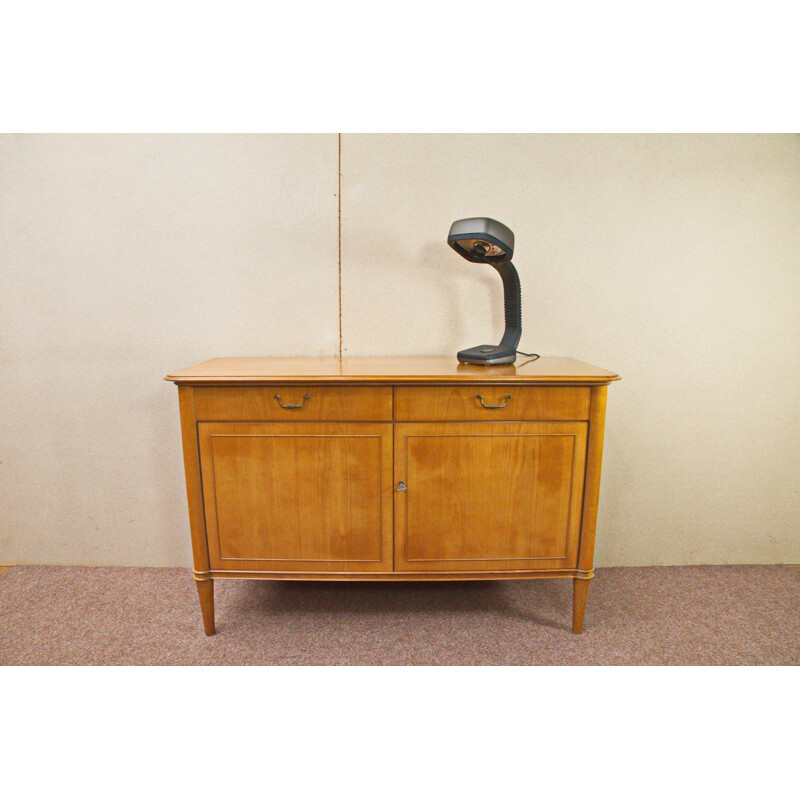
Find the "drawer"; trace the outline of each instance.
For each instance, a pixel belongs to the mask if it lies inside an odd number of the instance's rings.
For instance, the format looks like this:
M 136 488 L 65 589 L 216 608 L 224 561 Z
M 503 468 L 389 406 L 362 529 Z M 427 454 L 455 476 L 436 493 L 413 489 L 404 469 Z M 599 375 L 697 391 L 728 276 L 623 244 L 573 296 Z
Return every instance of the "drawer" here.
M 392 387 L 353 386 L 349 387 L 310 385 L 273 385 L 250 387 L 195 387 L 195 414 L 198 421 L 360 421 L 392 421 Z
M 465 386 L 401 386 L 395 387 L 394 403 L 396 421 L 422 422 L 451 421 L 494 421 L 589 420 L 591 388 L 587 387 L 482 385 Z M 502 406 L 493 408 L 484 406 Z

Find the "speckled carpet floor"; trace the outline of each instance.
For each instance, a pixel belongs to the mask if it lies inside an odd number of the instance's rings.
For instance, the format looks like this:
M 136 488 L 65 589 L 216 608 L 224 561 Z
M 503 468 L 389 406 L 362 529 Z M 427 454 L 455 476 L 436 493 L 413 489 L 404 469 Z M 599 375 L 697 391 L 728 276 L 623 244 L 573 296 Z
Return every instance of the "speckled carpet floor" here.
M 571 580 L 391 584 L 216 581 L 217 636 L 204 636 L 194 583 L 188 571 L 178 569 L 23 566 L 0 575 L 0 665 L 238 665 L 800 665 L 800 570 L 791 567 L 750 565 L 598 569 L 590 594 L 583 636 L 571 634 Z

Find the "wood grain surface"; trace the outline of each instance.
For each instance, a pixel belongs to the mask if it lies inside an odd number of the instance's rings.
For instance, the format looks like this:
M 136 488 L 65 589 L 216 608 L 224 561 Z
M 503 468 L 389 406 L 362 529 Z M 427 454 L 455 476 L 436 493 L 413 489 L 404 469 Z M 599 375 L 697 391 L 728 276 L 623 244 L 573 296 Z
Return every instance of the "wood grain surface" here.
M 388 424 L 353 423 L 199 423 L 198 429 L 211 568 L 305 570 L 379 570 L 392 569 L 392 426 Z
M 392 388 L 385 386 L 328 386 L 301 384 L 285 385 L 253 386 L 195 387 L 196 416 L 199 421 L 391 421 L 393 405 Z M 301 408 L 284 408 L 288 405 L 301 405 Z
M 394 391 L 394 418 L 398 421 L 478 421 L 545 420 L 588 420 L 591 388 L 587 387 L 555 386 L 531 386 L 499 387 L 491 385 L 468 386 L 397 386 Z M 497 409 L 486 406 L 502 406 Z
M 587 425 L 581 422 L 555 423 L 396 423 L 395 428 L 395 482 L 402 480 L 407 489 L 395 492 L 395 570 L 436 570 L 576 568 L 579 536 Z
M 421 357 L 338 357 L 261 358 L 257 357 L 217 358 L 171 373 L 164 379 L 176 383 L 201 384 L 343 383 L 409 384 L 420 383 L 556 383 L 603 384 L 620 379 L 617 374 L 574 359 L 562 357 L 543 357 L 533 360 L 520 357 L 517 364 L 486 367 L 459 364 L 454 355 Z

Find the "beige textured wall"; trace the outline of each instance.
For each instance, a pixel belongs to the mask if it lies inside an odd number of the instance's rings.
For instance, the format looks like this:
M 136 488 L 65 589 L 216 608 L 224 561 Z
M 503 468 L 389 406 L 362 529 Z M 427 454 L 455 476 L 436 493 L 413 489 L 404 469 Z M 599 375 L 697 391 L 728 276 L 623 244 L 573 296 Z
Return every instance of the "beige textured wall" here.
M 508 224 L 516 234 L 515 262 L 523 285 L 523 350 L 576 357 L 620 373 L 624 379 L 610 387 L 596 559 L 598 565 L 800 561 L 800 137 L 793 135 L 469 135 L 369 136 L 343 138 L 343 282 L 344 344 L 347 353 L 453 353 L 503 330 L 500 282 L 491 269 L 465 262 L 443 244 L 452 219 L 488 214 Z
M 189 565 L 191 561 L 175 386 L 160 380 L 171 370 L 223 355 L 335 355 L 338 349 L 337 135 L 315 136 L 231 136 L 216 135 L 0 136 L 0 239 L 1 244 L 0 343 L 2 362 L 0 457 L 0 559 L 23 563 Z M 285 257 L 287 248 L 296 254 L 294 263 Z
M 460 260 L 443 241 L 453 218 L 486 214 L 506 222 L 517 234 L 516 264 L 523 283 L 523 350 L 574 356 L 620 372 L 624 380 L 610 387 L 597 564 L 800 562 L 800 343 L 800 138 L 792 135 L 627 136 L 497 135 L 344 135 L 342 142 L 342 330 L 345 354 L 446 354 L 498 335 L 503 324 L 499 282 L 491 270 Z M 0 240 L 2 247 L 0 442 L 0 563 L 190 564 L 174 387 L 159 381 L 168 370 L 219 355 L 336 354 L 338 346 L 337 136 L 174 136 L 0 136 Z M 298 251 L 294 270 L 272 250 L 277 239 Z

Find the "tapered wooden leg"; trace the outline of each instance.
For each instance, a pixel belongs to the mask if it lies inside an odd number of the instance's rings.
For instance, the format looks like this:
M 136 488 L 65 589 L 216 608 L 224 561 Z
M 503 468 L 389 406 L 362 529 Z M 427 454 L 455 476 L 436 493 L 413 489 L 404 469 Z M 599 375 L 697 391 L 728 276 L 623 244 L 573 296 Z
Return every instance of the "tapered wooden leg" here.
M 214 582 L 212 579 L 196 580 L 196 583 L 199 597 L 205 631 L 206 635 L 210 636 L 215 634 L 214 604 Z
M 576 634 L 581 634 L 583 629 L 583 622 L 591 580 L 592 579 L 573 578 L 573 610 L 572 631 Z

